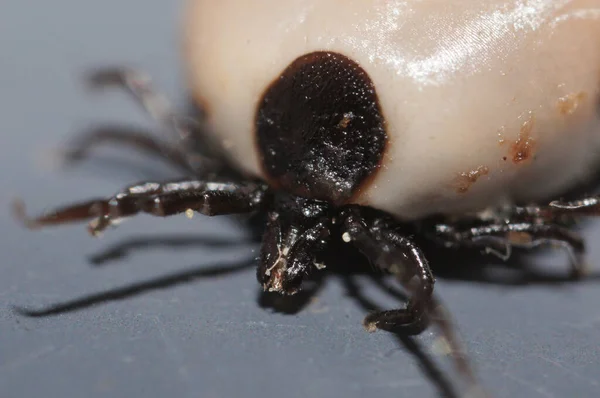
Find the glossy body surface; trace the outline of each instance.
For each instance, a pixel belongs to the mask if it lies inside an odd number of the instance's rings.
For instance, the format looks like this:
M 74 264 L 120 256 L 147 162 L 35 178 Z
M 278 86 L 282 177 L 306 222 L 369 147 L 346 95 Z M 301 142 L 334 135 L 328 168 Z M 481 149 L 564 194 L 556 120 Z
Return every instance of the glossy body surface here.
M 126 64 L 144 69 L 168 98 L 182 105 L 186 99 L 178 48 L 179 2 L 56 0 L 35 5 L 19 0 L 7 0 L 0 13 L 3 60 L 0 64 L 0 129 L 5 139 L 0 148 L 0 179 L 6 187 L 2 202 L 0 251 L 3 255 L 0 279 L 0 397 L 160 398 L 165 396 L 275 398 L 338 397 L 425 398 L 462 396 L 445 392 L 459 379 L 447 359 L 437 355 L 437 333 L 424 333 L 415 338 L 396 338 L 386 333 L 366 334 L 359 320 L 369 311 L 400 306 L 401 298 L 383 293 L 373 274 L 336 276 L 328 262 L 320 288 L 293 297 L 307 300 L 295 315 L 272 310 L 272 302 L 279 303 L 253 281 L 259 248 L 246 229 L 229 217 L 176 216 L 163 219 L 140 216 L 106 232 L 101 240 L 89 238 L 82 224 L 31 232 L 16 225 L 8 210 L 12 198 L 22 196 L 31 212 L 42 212 L 67 202 L 108 195 L 138 180 L 164 180 L 181 177 L 179 170 L 122 145 L 101 147 L 76 167 L 57 170 L 46 163 L 57 148 L 77 140 L 90 128 L 124 127 L 165 138 L 166 133 L 123 93 L 111 90 L 90 96 L 80 78 L 83 71 L 109 64 Z M 437 266 L 436 290 L 452 312 L 481 379 L 493 397 L 599 397 L 598 372 L 600 365 L 599 289 L 597 277 L 577 283 L 563 282 L 566 257 L 551 250 L 548 256 L 528 256 L 528 271 L 485 266 L 497 259 L 478 257 L 475 265 L 462 273 L 464 263 L 432 258 L 434 265 L 461 263 L 450 277 Z M 591 221 L 582 231 L 589 244 L 587 260 L 597 270 L 600 254 L 600 224 Z M 33 318 L 17 315 L 11 306 L 44 309 L 76 304 L 62 315 Z M 394 288 L 394 279 L 382 281 Z
M 185 54 L 193 95 L 207 110 L 209 129 L 224 143 L 232 159 L 247 173 L 265 177 L 257 144 L 255 121 L 258 103 L 267 89 L 297 57 L 317 51 L 333 51 L 354 60 L 368 74 L 377 92 L 389 140 L 380 168 L 374 172 L 372 179 L 349 201 L 385 210 L 403 219 L 414 219 L 433 213 L 460 213 L 503 204 L 547 199 L 584 180 L 595 167 L 600 149 L 600 120 L 596 109 L 600 84 L 600 4 L 597 0 L 529 1 L 384 1 L 380 0 L 332 1 L 226 1 L 190 0 L 185 19 Z

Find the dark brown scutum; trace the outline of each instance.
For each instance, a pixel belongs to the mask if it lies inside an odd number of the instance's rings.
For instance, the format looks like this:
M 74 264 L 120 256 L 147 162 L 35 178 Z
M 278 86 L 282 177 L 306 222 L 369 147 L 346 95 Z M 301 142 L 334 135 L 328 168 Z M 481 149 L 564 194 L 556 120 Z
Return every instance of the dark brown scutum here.
M 363 69 L 355 62 L 340 54 L 329 52 L 315 52 L 296 58 L 267 89 L 258 105 L 256 120 L 256 130 L 259 150 L 263 167 L 268 177 L 276 186 L 293 194 L 309 198 L 325 200 L 339 205 L 347 201 L 367 177 L 378 169 L 383 156 L 387 140 L 385 125 L 373 83 Z

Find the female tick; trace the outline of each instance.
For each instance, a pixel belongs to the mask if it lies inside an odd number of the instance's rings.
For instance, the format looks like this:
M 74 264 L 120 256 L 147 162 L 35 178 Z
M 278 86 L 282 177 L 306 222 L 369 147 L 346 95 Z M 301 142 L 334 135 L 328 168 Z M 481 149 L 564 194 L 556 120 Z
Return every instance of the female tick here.
M 73 205 L 30 219 L 21 214 L 28 226 L 35 227 L 91 219 L 90 230 L 95 235 L 122 218 L 143 212 L 161 217 L 192 211 L 212 215 L 265 211 L 268 215 L 257 276 L 266 291 L 295 294 L 306 276 L 322 268 L 316 256 L 336 237 L 356 247 L 375 265 L 394 274 L 411 295 L 405 308 L 373 313 L 364 320 L 368 330 L 412 327 L 437 310 L 432 299 L 434 279 L 424 254 L 411 239 L 412 230 L 447 247 L 467 246 L 508 259 L 513 247 L 532 248 L 547 244 L 563 246 L 570 255 L 573 276 L 582 276 L 583 240 L 566 226 L 572 215 L 600 213 L 600 199 L 593 197 L 571 202 L 549 201 L 589 177 L 597 165 L 600 151 L 600 121 L 596 107 L 600 84 L 600 13 L 597 0 L 527 1 L 478 0 L 461 2 L 365 0 L 344 2 L 316 0 L 294 1 L 189 0 L 185 19 L 184 52 L 191 93 L 206 114 L 201 126 L 218 144 L 210 156 L 199 156 L 193 145 L 195 137 L 188 120 L 175 114 L 140 72 L 124 69 L 101 70 L 92 77 L 97 84 L 115 83 L 127 88 L 154 117 L 179 135 L 175 146 L 149 137 L 99 135 L 84 137 L 74 154 L 80 154 L 101 141 L 120 141 L 157 153 L 183 168 L 190 178 L 168 182 L 146 182 L 130 186 L 114 196 Z M 452 332 L 441 316 L 433 317 L 452 344 Z

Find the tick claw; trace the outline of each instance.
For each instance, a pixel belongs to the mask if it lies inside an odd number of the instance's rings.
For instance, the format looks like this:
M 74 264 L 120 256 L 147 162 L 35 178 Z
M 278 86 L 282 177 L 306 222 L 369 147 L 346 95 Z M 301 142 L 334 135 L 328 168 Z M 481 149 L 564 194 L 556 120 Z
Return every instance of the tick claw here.
M 98 217 L 88 223 L 88 232 L 94 237 L 101 237 L 104 230 L 110 225 L 111 225 L 111 222 L 108 217 Z
M 40 226 L 36 221 L 36 220 L 31 218 L 27 216 L 26 211 L 26 207 L 22 199 L 15 199 L 12 204 L 12 212 L 15 219 L 28 229 L 34 229 Z
M 363 321 L 363 326 L 367 332 L 371 333 L 376 332 L 378 328 L 377 327 L 376 322 L 373 321 L 369 319 L 371 317 L 367 316 Z

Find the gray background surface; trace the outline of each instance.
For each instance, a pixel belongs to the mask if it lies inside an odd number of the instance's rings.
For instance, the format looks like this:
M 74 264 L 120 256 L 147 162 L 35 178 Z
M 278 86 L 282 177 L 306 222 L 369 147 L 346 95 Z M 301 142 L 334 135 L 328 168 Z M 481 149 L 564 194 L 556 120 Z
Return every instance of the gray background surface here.
M 72 200 L 113 193 L 122 186 L 139 180 L 168 178 L 176 173 L 161 163 L 116 149 L 104 149 L 80 167 L 61 169 L 51 151 L 94 124 L 119 123 L 151 129 L 155 127 L 126 96 L 113 92 L 92 96 L 84 90 L 79 77 L 88 67 L 121 63 L 140 67 L 152 75 L 160 89 L 181 106 L 185 99 L 179 62 L 178 19 L 182 2 L 130 0 L 55 0 L 51 1 L 3 0 L 0 6 L 0 179 L 2 187 L 0 210 L 0 397 L 262 397 L 433 397 L 457 379 L 449 361 L 429 353 L 435 337 L 429 330 L 407 345 L 387 333 L 366 334 L 360 323 L 366 311 L 337 274 L 326 278 L 323 288 L 296 314 L 281 313 L 261 304 L 253 267 L 238 268 L 236 272 L 188 281 L 159 289 L 141 289 L 158 278 L 161 286 L 181 275 L 198 276 L 205 270 L 240 266 L 257 255 L 257 245 L 249 241 L 250 233 L 232 218 L 175 218 L 164 220 L 140 217 L 106 233 L 101 240 L 89 238 L 83 224 L 29 233 L 12 220 L 8 205 L 15 196 L 23 197 L 33 212 Z M 597 277 L 581 283 L 560 283 L 567 259 L 562 253 L 527 258 L 535 271 L 527 274 L 493 268 L 476 278 L 448 277 L 438 279 L 437 292 L 452 312 L 485 386 L 497 397 L 600 397 L 600 284 Z M 11 305 L 37 308 L 134 286 L 134 295 L 51 317 L 27 318 L 13 313 Z M 387 309 L 401 304 L 362 275 L 354 279 L 364 295 Z M 596 276 L 600 271 L 600 224 L 596 221 L 584 229 L 590 243 L 589 260 Z M 427 362 L 410 350 L 414 342 L 436 366 L 440 374 L 432 379 Z M 533 273 L 539 277 L 530 284 L 524 284 Z

